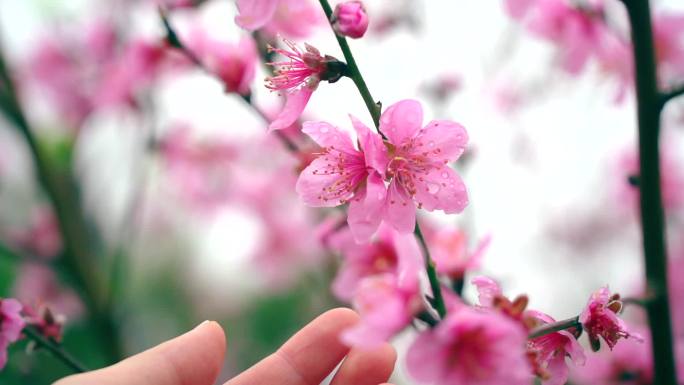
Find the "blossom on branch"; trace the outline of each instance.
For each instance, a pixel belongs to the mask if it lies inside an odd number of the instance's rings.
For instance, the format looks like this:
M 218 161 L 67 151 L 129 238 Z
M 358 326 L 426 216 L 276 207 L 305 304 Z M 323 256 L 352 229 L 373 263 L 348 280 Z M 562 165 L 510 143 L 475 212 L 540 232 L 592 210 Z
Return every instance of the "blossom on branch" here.
M 7 364 L 7 349 L 9 345 L 17 341 L 21 337 L 21 332 L 25 326 L 25 322 L 22 317 L 21 313 L 23 306 L 19 301 L 9 298 L 0 298 L 0 370 Z

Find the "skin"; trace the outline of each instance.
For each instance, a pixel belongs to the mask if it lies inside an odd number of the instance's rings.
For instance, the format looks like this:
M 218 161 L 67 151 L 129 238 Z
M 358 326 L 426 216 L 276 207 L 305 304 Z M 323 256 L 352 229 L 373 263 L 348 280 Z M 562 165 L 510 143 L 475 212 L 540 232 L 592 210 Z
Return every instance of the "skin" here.
M 394 350 L 388 343 L 372 351 L 352 350 L 339 341 L 339 333 L 359 321 L 358 315 L 350 309 L 339 308 L 324 313 L 300 330 L 275 352 L 224 385 L 318 385 L 342 362 L 330 385 L 385 385 L 393 370 L 396 357 Z M 187 333 L 109 367 L 87 373 L 67 377 L 52 385 L 77 385 L 96 384 L 101 385 L 124 384 L 149 385 L 214 385 L 223 365 L 226 348 L 225 333 L 217 322 L 206 321 Z

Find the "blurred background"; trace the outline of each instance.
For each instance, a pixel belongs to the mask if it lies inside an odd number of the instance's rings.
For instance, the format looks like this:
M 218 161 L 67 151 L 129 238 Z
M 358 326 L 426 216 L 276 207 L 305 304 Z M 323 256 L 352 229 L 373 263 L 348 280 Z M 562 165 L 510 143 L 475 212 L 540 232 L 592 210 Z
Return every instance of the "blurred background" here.
M 291 334 L 325 309 L 345 305 L 330 292 L 340 258 L 326 246 L 326 238 L 342 219 L 336 212 L 306 208 L 293 190 L 303 155 L 292 156 L 267 130 L 263 119 L 212 75 L 191 65 L 178 50 L 163 46 L 166 34 L 154 0 L 0 0 L 0 45 L 30 125 L 57 178 L 71 187 L 69 198 L 82 209 L 86 233 L 79 234 L 97 255 L 83 269 L 95 276 L 107 298 L 87 298 L 64 248 L 52 205 L 38 181 L 27 143 L 10 119 L 0 118 L 0 242 L 0 297 L 16 297 L 37 307 L 47 305 L 65 318 L 63 345 L 93 369 L 111 363 L 114 357 L 132 354 L 188 330 L 205 319 L 218 320 L 228 333 L 230 348 L 222 376 L 224 381 L 271 352 Z M 502 1 L 460 2 L 445 0 L 369 0 L 370 32 L 350 44 L 373 95 L 387 106 L 406 97 L 423 101 L 426 119 L 444 118 L 463 123 L 470 136 L 470 147 L 457 165 L 467 184 L 471 203 L 462 215 L 426 214 L 435 225 L 455 226 L 465 232 L 472 247 L 481 239 L 492 236 L 480 267 L 468 274 L 486 274 L 499 280 L 508 294 L 528 293 L 531 307 L 563 319 L 577 314 L 595 288 L 608 284 L 612 290 L 626 294 L 639 290 L 642 272 L 638 212 L 628 179 L 635 171 L 636 124 L 634 95 L 600 63 L 588 62 L 581 71 L 568 71 L 560 64 L 559 46 L 533 35 L 506 13 Z M 209 0 L 196 4 L 166 0 L 169 19 L 181 38 L 189 42 L 206 35 L 230 50 L 250 34 L 235 25 L 236 6 L 232 0 Z M 671 249 L 676 253 L 682 235 L 684 194 L 683 105 L 675 102 L 664 113 L 663 163 Z M 344 78 L 335 84 L 321 84 L 305 112 L 305 120 L 324 120 L 349 130 L 348 113 L 372 123 L 352 82 Z M 11 346 L 9 364 L 0 374 L 0 384 L 46 384 L 70 372 L 46 353 L 24 354 L 25 342 Z M 288 38 L 312 44 L 324 54 L 343 57 L 321 13 Z M 278 111 L 282 99 L 262 86 L 268 70 L 257 64 L 251 100 L 270 116 Z M 676 0 L 652 2 L 657 12 L 684 13 L 684 4 Z M 618 1 L 605 2 L 619 24 L 623 15 Z M 400 357 L 412 331 L 396 339 Z M 410 384 L 399 364 L 395 383 Z M 88 312 L 90 299 L 100 304 L 101 313 Z

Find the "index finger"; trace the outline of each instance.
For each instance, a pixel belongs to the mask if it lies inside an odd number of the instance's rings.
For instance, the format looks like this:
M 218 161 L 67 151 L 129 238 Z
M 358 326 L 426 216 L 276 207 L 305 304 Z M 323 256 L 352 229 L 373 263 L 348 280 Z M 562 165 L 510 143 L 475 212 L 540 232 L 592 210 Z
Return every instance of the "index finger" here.
M 291 385 L 317 385 L 330 374 L 349 351 L 348 347 L 341 342 L 339 336 L 341 332 L 357 323 L 359 319 L 358 315 L 350 309 L 338 308 L 327 312 L 318 317 L 293 336 L 277 351 L 240 375 L 227 382 L 225 385 L 259 385 L 268 384 Z

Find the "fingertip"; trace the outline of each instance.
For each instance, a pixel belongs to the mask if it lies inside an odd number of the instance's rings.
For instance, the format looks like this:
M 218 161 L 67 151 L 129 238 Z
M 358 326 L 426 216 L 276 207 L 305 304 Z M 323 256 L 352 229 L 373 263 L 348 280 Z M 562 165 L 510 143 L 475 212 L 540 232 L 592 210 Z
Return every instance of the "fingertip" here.
M 353 310 L 349 308 L 341 307 L 333 309 L 327 311 L 318 317 L 315 321 L 325 321 L 327 322 L 332 321 L 336 324 L 342 324 L 350 326 L 356 324 L 360 319 L 359 315 Z

